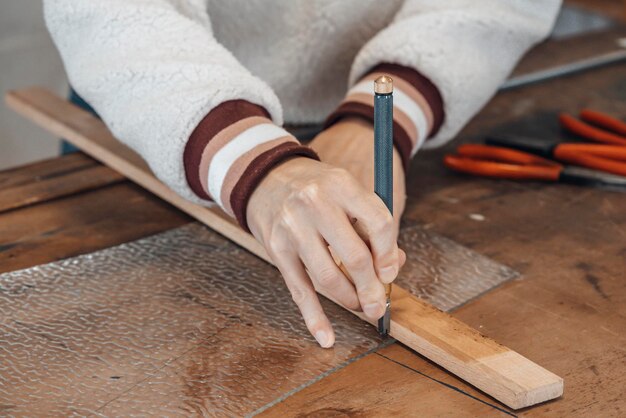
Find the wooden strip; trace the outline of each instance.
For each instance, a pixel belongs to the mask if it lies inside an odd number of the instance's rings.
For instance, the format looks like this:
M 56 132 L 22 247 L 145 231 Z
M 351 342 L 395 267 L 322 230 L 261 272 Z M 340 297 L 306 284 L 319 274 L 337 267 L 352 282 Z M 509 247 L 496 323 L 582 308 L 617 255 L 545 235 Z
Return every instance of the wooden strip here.
M 117 172 L 105 166 L 98 166 L 83 168 L 71 171 L 64 175 L 53 176 L 48 178 L 38 179 L 28 184 L 15 186 L 0 190 L 0 213 L 6 211 L 66 196 L 83 191 L 96 188 L 122 181 L 126 178 Z
M 115 139 L 106 126 L 98 119 L 88 112 L 73 105 L 45 89 L 35 87 L 13 92 L 8 92 L 6 96 L 7 105 L 53 134 L 65 138 L 88 154 L 112 168 L 146 189 L 172 204 L 213 229 L 222 235 L 232 240 L 266 261 L 271 262 L 261 244 L 257 242 L 253 236 L 242 231 L 240 227 L 217 207 L 207 208 L 190 202 L 179 196 L 156 178 L 141 157 L 126 146 Z
M 413 296 L 398 286 L 394 286 L 392 297 L 391 336 L 512 408 L 517 409 L 562 396 L 564 380 L 513 351 L 484 336 L 470 327 Z M 229 218 L 217 208 L 206 208 L 187 201 L 170 190 L 153 175 L 139 156 L 116 140 L 100 120 L 46 90 L 35 87 L 7 93 L 6 102 L 10 107 L 52 133 L 66 138 L 89 154 L 105 163 L 145 188 L 267 261 L 271 262 L 264 249 L 251 235 L 244 232 Z M 361 313 L 353 313 L 365 320 Z

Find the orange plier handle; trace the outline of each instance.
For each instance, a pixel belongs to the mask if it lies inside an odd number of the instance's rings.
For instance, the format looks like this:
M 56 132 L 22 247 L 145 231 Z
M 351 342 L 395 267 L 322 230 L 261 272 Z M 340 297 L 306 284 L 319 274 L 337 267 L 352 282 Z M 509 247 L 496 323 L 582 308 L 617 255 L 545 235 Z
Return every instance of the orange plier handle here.
M 580 112 L 580 120 L 566 114 L 559 115 L 559 121 L 562 127 L 573 134 L 605 145 L 589 144 L 572 144 L 566 143 L 558 145 L 554 150 L 554 158 L 568 163 L 582 166 L 619 175 L 626 176 L 626 123 L 603 113 L 589 109 L 585 109 Z
M 626 146 L 591 144 L 576 144 L 564 143 L 555 147 L 553 152 L 554 158 L 560 161 L 605 172 L 623 176 L 626 176 Z
M 470 174 L 497 178 L 557 181 L 564 166 L 556 162 L 524 152 L 502 147 L 476 144 L 466 144 L 458 147 L 457 154 L 449 154 L 444 157 L 444 162 L 447 167 L 453 170 Z
M 562 113 L 559 116 L 559 121 L 562 127 L 572 133 L 592 141 L 607 144 L 626 146 L 626 123 L 600 112 L 588 109 L 585 109 L 580 112 L 580 120 L 568 114 Z

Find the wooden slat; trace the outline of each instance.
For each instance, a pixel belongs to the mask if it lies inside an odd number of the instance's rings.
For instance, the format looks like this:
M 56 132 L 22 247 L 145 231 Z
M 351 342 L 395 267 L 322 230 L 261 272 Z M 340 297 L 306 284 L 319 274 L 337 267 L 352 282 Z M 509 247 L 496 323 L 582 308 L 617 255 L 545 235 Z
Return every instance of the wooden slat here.
M 512 408 L 521 408 L 558 397 L 563 393 L 563 380 L 559 377 L 513 351 L 489 339 L 470 327 L 418 299 L 399 287 L 395 285 L 392 297 L 391 336 Z M 37 87 L 7 93 L 6 100 L 10 107 L 52 133 L 66 138 L 92 156 L 102 161 L 148 190 L 174 205 L 265 260 L 271 261 L 262 247 L 251 235 L 244 232 L 229 218 L 217 208 L 208 209 L 185 200 L 169 189 L 154 176 L 139 156 L 116 140 L 101 121 L 46 90 Z M 365 320 L 361 313 L 353 313 Z
M 100 187 L 122 181 L 126 178 L 125 177 L 106 166 L 95 166 L 74 170 L 63 175 L 49 177 L 36 180 L 25 185 L 23 184 L 7 188 L 0 189 L 0 213 L 6 211 L 38 203 L 44 202 L 48 200 L 66 196 L 83 191 Z

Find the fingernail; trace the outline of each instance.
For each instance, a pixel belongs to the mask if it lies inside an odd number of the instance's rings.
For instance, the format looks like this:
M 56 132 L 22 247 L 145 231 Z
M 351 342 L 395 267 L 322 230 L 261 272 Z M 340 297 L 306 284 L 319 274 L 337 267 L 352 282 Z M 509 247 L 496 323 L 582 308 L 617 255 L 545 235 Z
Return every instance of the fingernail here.
M 364 313 L 369 317 L 373 319 L 377 319 L 381 317 L 383 313 L 382 312 L 382 305 L 378 303 L 374 303 L 366 305 L 363 308 Z
M 379 271 L 381 281 L 386 282 L 386 283 L 391 282 L 396 278 L 397 274 L 397 270 L 394 266 L 391 266 L 380 269 L 380 273 Z
M 315 338 L 322 348 L 329 348 L 330 346 L 330 341 L 328 333 L 324 331 L 320 330 L 315 333 Z

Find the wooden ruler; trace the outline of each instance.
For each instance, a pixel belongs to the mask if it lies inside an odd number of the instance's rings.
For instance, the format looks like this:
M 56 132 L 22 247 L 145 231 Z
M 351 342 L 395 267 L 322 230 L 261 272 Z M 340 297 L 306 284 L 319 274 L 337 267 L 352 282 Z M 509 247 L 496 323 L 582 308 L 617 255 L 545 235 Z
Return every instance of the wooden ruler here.
M 563 379 L 508 348 L 497 343 L 460 321 L 417 298 L 398 286 L 393 286 L 390 335 L 394 338 L 513 409 L 523 408 L 561 396 L 563 392 Z M 264 249 L 253 236 L 241 230 L 237 224 L 217 207 L 208 208 L 189 202 L 172 191 L 154 176 L 144 161 L 135 153 L 116 139 L 99 119 L 45 89 L 34 87 L 7 93 L 5 98 L 8 106 L 46 130 L 71 142 L 93 157 L 121 173 L 134 182 L 165 200 L 259 257 L 272 263 Z M 362 319 L 367 320 L 361 313 L 350 311 Z M 318 290 L 323 295 L 337 303 L 329 296 Z

